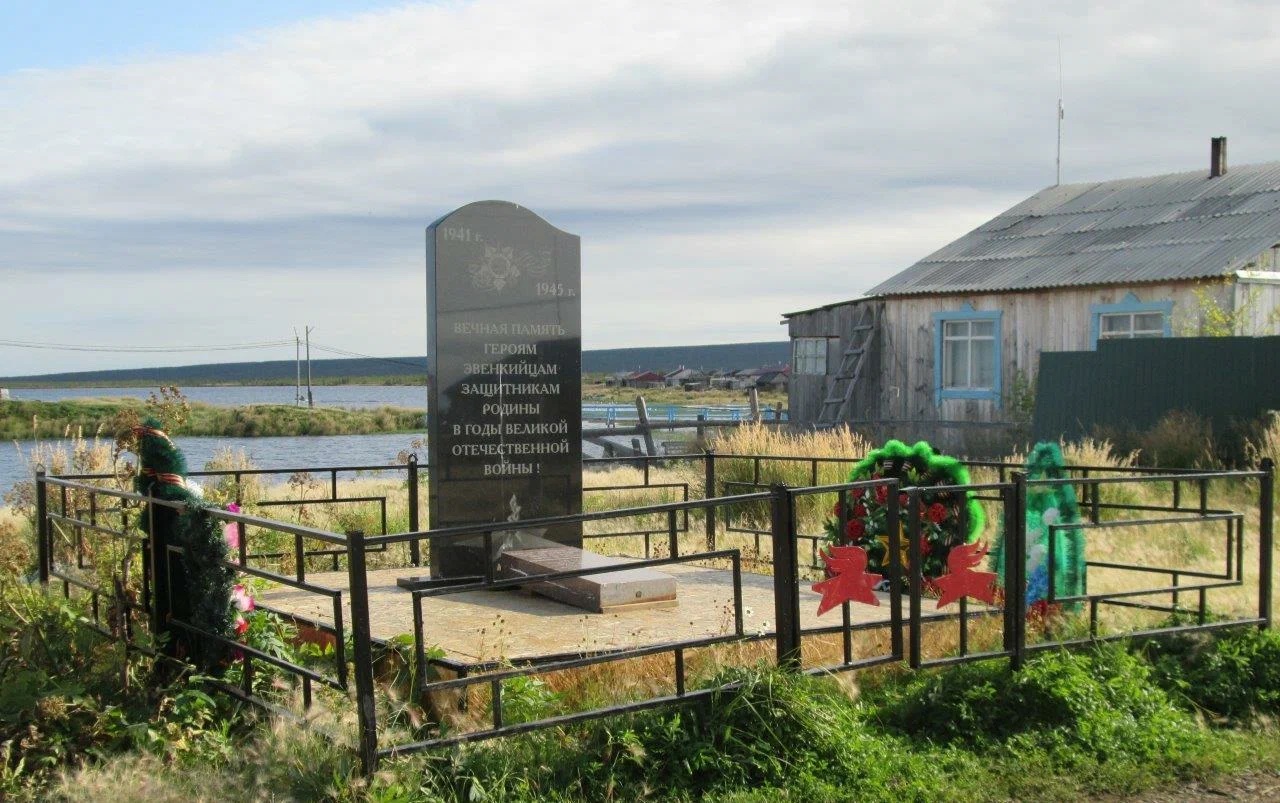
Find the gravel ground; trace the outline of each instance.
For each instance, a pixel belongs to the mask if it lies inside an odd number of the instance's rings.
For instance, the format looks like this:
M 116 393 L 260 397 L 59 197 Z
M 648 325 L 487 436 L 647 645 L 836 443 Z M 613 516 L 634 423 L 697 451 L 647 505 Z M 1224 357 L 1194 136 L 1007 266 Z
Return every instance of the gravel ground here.
M 1207 783 L 1195 782 L 1188 785 L 1155 790 L 1133 797 L 1113 797 L 1097 798 L 1098 803 L 1118 803 L 1123 800 L 1132 803 L 1200 803 L 1204 801 L 1280 801 L 1280 770 L 1255 772 L 1231 776 L 1226 776 Z

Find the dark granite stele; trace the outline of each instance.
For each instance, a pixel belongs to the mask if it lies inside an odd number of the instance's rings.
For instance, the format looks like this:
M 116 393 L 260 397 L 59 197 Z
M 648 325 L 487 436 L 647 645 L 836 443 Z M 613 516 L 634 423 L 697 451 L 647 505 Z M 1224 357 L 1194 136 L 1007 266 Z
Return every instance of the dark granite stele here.
M 469 204 L 435 221 L 427 230 L 428 362 L 430 371 L 428 409 L 428 463 L 430 520 L 433 528 L 576 514 L 581 510 L 581 331 L 579 237 L 557 229 L 526 208 L 508 202 L 488 201 Z M 487 556 L 480 537 L 433 544 L 430 567 L 434 577 L 483 574 L 485 562 L 495 560 L 506 544 L 498 533 Z M 581 525 L 554 526 L 542 536 L 561 544 L 581 547 Z
M 426 233 L 428 332 L 428 469 L 430 521 L 432 529 L 570 515 L 582 512 L 580 238 L 555 228 L 525 207 L 502 201 L 485 201 L 466 205 L 430 224 Z M 430 563 L 432 583 L 482 576 L 501 560 L 509 572 L 520 561 L 509 556 L 521 548 L 521 531 L 493 533 L 487 551 L 482 535 L 433 542 Z M 634 604 L 658 602 L 667 593 L 657 571 L 638 576 L 630 569 L 626 578 L 587 577 L 578 583 L 540 584 L 542 592 L 595 611 L 622 603 L 621 595 L 630 594 Z M 612 560 L 581 551 L 582 529 L 578 523 L 557 525 L 522 534 L 539 540 L 537 561 L 574 567 Z M 420 586 L 423 578 L 406 578 L 405 587 Z M 573 548 L 574 555 L 554 548 Z

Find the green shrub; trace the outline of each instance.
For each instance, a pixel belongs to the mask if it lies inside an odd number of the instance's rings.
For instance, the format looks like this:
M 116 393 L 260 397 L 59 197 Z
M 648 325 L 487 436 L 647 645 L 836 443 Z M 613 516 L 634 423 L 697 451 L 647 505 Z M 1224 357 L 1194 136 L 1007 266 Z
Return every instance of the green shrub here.
M 1192 705 L 1233 721 L 1248 721 L 1260 714 L 1271 715 L 1280 714 L 1280 632 L 1273 630 L 1262 631 L 1249 628 L 1230 631 L 1218 636 L 1194 637 L 1147 644 L 1146 650 L 1156 668 L 1155 676 L 1165 688 L 1175 692 Z
M 972 769 L 973 759 L 959 753 L 920 755 L 897 737 L 876 733 L 864 720 L 857 705 L 829 681 L 760 668 L 727 670 L 709 682 L 714 685 L 737 684 L 733 690 L 717 693 L 707 702 L 606 720 L 581 729 L 545 733 L 491 744 L 427 765 L 431 793 L 447 799 L 577 800 L 688 799 L 761 787 L 811 791 L 822 797 L 836 788 L 850 799 L 936 800 L 936 790 L 946 788 L 948 772 L 960 775 L 956 762 Z M 390 772 L 401 777 L 408 772 L 390 768 Z
M 1014 672 L 1003 662 L 984 662 L 918 675 L 901 686 L 882 690 L 883 703 L 875 716 L 887 728 L 920 738 L 981 748 L 1009 742 L 1015 749 L 1046 748 L 1070 761 L 1073 753 L 1099 760 L 1173 758 L 1200 739 L 1193 720 L 1177 707 L 1154 681 L 1148 664 L 1118 646 L 1104 646 L 1090 653 L 1050 652 L 1031 657 L 1020 672 Z

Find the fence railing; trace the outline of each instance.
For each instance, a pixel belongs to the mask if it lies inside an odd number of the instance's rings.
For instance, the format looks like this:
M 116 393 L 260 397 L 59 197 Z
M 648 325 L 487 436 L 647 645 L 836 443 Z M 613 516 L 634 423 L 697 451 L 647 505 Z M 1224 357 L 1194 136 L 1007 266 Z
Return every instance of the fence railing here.
M 229 565 L 239 579 L 272 586 L 260 607 L 331 638 L 333 648 L 308 660 L 282 657 L 198 628 L 182 615 L 173 579 L 186 551 L 158 537 L 157 517 L 181 512 L 183 504 L 101 486 L 102 477 L 36 477 L 39 581 L 86 600 L 86 625 L 134 650 L 155 652 L 153 635 L 176 632 L 225 647 L 237 670 L 217 687 L 244 699 L 280 708 L 259 693 L 262 676 L 291 677 L 302 711 L 310 707 L 316 684 L 346 695 L 355 709 L 360 755 L 367 771 L 391 756 L 704 699 L 733 686 L 719 679 L 699 686 L 690 669 L 690 656 L 711 653 L 730 661 L 741 646 L 771 646 L 778 667 L 815 674 L 850 671 L 896 662 L 919 668 L 1002 658 L 1019 667 L 1031 652 L 1116 639 L 1273 624 L 1274 466 L 1268 459 L 1260 471 L 1178 472 L 1071 466 L 1063 479 L 1030 479 L 1016 466 L 998 463 L 972 464 L 996 471 L 995 481 L 950 487 L 906 487 L 891 479 L 790 486 L 768 482 L 768 467 L 799 461 L 816 481 L 822 464 L 854 461 L 787 456 L 706 455 L 596 459 L 587 464 L 631 464 L 641 472 L 642 482 L 588 488 L 604 496 L 648 488 L 680 497 L 674 501 L 542 519 L 427 529 L 417 527 L 418 465 L 331 468 L 328 503 L 343 504 L 338 476 L 342 472 L 404 472 L 410 527 L 402 532 L 334 532 L 244 512 L 210 509 L 209 515 L 238 529 L 241 545 Z M 514 588 L 617 571 L 616 565 L 504 578 L 491 563 L 475 578 L 400 578 L 398 596 L 370 592 L 388 569 L 411 574 L 439 544 L 464 540 L 483 543 L 489 556 L 509 531 L 575 524 L 637 557 L 625 567 L 713 573 L 733 602 L 715 633 L 691 626 L 658 638 L 611 644 L 598 649 L 535 650 L 508 657 L 440 655 L 435 648 L 455 623 L 439 618 L 438 600 L 471 601 Z M 923 577 L 921 531 L 920 502 L 942 491 L 975 495 L 988 510 L 987 540 L 1000 533 L 1003 596 L 988 604 L 961 598 L 945 606 Z M 822 554 L 826 532 L 803 532 L 815 519 L 799 512 L 804 505 L 845 515 L 852 493 L 885 487 L 888 586 L 871 605 L 844 600 L 831 624 L 813 612 L 818 597 L 805 586 L 826 576 Z M 1084 590 L 1069 595 L 1050 582 L 1046 601 L 1065 612 L 1059 626 L 1028 628 L 1027 499 L 1061 485 L 1078 489 L 1083 520 L 1049 525 L 1050 579 L 1056 540 L 1072 529 L 1098 538 L 1148 538 L 1150 549 L 1128 550 L 1128 560 L 1087 554 Z M 507 697 L 512 683 L 558 673 L 599 671 L 660 657 L 670 662 L 665 691 L 513 719 Z M 410 699 L 442 714 L 404 731 L 379 720 L 379 665 L 399 653 L 411 670 Z M 748 587 L 773 607 L 770 627 L 747 628 L 743 606 Z M 292 542 L 293 572 L 280 569 L 285 557 L 251 550 L 250 541 Z M 1197 547 L 1164 551 L 1152 538 L 1172 531 Z M 724 480 L 725 461 L 745 461 L 754 467 L 745 479 Z M 689 476 L 701 462 L 702 482 L 672 482 L 661 469 L 676 467 Z M 404 623 L 403 636 L 374 631 L 374 619 Z M 449 726 L 448 714 L 470 707 L 469 727 Z M 198 473 L 241 478 L 272 469 Z

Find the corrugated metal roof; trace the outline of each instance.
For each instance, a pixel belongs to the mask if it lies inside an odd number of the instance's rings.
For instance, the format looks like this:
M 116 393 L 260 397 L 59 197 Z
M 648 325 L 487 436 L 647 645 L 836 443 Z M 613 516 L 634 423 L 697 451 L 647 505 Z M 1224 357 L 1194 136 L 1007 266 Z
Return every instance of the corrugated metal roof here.
M 1120 284 L 1214 277 L 1245 267 L 1245 263 L 1280 242 L 1280 162 L 1230 168 L 1226 175 L 1210 179 L 1206 171 L 1048 187 L 867 292 L 868 297 L 916 294 L 982 292 L 1106 284 Z

